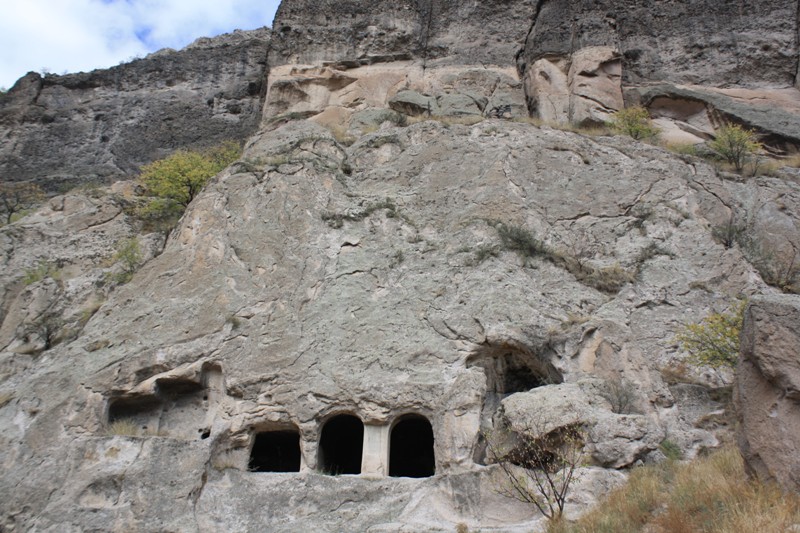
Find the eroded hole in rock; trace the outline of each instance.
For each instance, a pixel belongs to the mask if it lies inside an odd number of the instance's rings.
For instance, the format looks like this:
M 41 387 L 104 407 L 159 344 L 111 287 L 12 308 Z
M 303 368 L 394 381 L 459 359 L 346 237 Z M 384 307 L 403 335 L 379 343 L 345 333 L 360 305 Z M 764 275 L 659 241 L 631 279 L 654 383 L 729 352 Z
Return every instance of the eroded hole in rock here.
M 256 435 L 250 455 L 249 470 L 256 472 L 272 472 L 276 473 L 299 472 L 301 464 L 300 435 L 298 430 L 284 430 L 278 431 L 261 432 Z
M 416 478 L 429 477 L 435 475 L 434 437 L 431 423 L 425 418 L 418 415 L 409 415 L 399 420 L 392 428 L 390 439 L 390 450 L 389 473 L 390 477 L 407 477 Z
M 108 421 L 111 431 L 123 434 L 155 435 L 175 438 L 196 439 L 199 432 L 201 439 L 209 438 L 207 415 L 224 393 L 224 383 L 221 366 L 214 363 L 203 363 L 199 377 L 195 371 L 184 376 L 172 374 L 152 377 L 152 385 L 134 393 L 110 399 L 108 409 Z M 142 372 L 147 375 L 159 367 L 149 367 Z
M 157 429 L 161 408 L 161 403 L 155 396 L 144 396 L 142 397 L 121 398 L 113 401 L 109 404 L 108 417 L 109 424 L 113 425 L 120 422 L 129 422 L 134 426 L 145 431 Z
M 504 345 L 500 346 L 484 346 L 467 359 L 467 367 L 480 367 L 486 376 L 486 392 L 484 397 L 481 415 L 481 430 L 490 433 L 494 425 L 494 418 L 501 406 L 501 401 L 511 394 L 525 392 L 541 386 L 563 383 L 563 376 L 549 361 L 549 356 L 541 356 L 533 351 L 514 346 Z M 473 458 L 477 464 L 486 464 L 486 443 L 480 434 Z
M 346 474 L 360 474 L 361 470 L 364 432 L 364 425 L 358 417 L 351 415 L 338 415 L 327 421 L 323 427 L 320 442 L 318 456 L 318 468 L 321 472 L 333 475 Z

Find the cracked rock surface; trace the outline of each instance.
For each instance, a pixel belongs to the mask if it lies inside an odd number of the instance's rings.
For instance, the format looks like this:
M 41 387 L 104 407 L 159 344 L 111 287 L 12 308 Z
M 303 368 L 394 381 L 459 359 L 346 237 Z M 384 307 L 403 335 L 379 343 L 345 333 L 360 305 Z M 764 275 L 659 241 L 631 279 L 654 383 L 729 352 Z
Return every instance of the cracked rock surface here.
M 592 138 L 522 123 L 490 119 L 470 127 L 425 121 L 405 128 L 385 126 L 346 147 L 313 121 L 294 121 L 251 138 L 241 160 L 222 172 L 194 201 L 160 255 L 148 261 L 128 284 L 117 287 L 76 337 L 30 357 L 5 376 L 0 389 L 4 482 L 0 488 L 6 529 L 78 530 L 101 519 L 112 530 L 173 528 L 180 531 L 269 529 L 288 532 L 300 524 L 335 532 L 355 520 L 359 530 L 451 530 L 458 522 L 510 532 L 538 526 L 530 510 L 494 493 L 499 471 L 485 464 L 480 434 L 502 423 L 522 425 L 542 397 L 558 413 L 561 390 L 581 389 L 565 399 L 587 405 L 579 419 L 590 424 L 590 464 L 571 501 L 576 505 L 590 504 L 592 491 L 619 481 L 614 468 L 649 459 L 666 433 L 689 454 L 717 441 L 713 430 L 697 429 L 659 370 L 681 359 L 673 340 L 675 328 L 722 306 L 736 294 L 772 293 L 739 252 L 714 242 L 710 229 L 759 194 L 768 205 L 771 187 L 784 187 L 783 202 L 796 195 L 792 182 L 754 181 L 745 186 L 720 179 L 709 165 L 686 162 L 659 148 L 610 137 Z M 369 428 L 382 428 L 410 412 L 429 419 L 435 437 L 436 477 L 421 480 L 320 475 L 319 436 L 326 419 L 343 412 L 359 416 Z M 542 256 L 524 257 L 503 245 L 498 227 L 521 227 L 560 253 L 576 256 L 596 268 L 612 267 L 631 274 L 617 290 L 599 290 L 559 263 Z M 248 455 L 256 431 L 295 427 L 301 443 L 302 466 L 299 474 L 262 474 L 247 471 Z M 599 391 L 605 382 L 621 379 L 637 384 L 633 412 L 615 413 Z M 56 215 L 44 210 L 4 229 L 10 261 L 24 257 L 14 241 Z M 134 436 L 106 436 L 110 420 L 126 416 L 143 425 Z M 4 367 L 20 360 L 11 343 L 2 353 Z M 95 202 L 83 200 L 79 213 L 104 212 Z

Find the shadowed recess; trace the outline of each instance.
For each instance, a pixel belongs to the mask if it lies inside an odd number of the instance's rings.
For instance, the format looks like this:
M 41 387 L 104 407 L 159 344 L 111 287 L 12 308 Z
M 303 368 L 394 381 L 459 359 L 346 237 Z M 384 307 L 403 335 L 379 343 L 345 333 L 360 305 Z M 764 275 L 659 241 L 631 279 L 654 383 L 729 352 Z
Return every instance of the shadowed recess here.
M 301 463 L 300 441 L 299 432 L 295 430 L 284 430 L 258 433 L 255 438 L 249 461 L 249 470 L 256 472 L 299 472 Z
M 360 474 L 361 470 L 364 430 L 363 421 L 352 415 L 339 415 L 326 422 L 323 428 L 320 441 L 318 461 L 320 471 L 331 475 L 350 474 Z
M 410 415 L 397 422 L 392 429 L 390 440 L 390 457 L 389 476 L 394 477 L 407 477 L 416 478 L 429 477 L 435 474 L 434 436 L 430 422 L 424 417 L 416 415 Z

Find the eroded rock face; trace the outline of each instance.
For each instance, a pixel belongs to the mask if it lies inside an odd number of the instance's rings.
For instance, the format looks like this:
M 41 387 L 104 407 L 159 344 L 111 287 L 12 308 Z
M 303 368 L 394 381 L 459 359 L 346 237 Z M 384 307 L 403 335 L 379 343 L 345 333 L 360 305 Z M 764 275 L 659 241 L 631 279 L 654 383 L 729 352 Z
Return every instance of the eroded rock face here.
M 213 39 L 201 39 L 180 52 L 165 50 L 110 69 L 62 76 L 27 74 L 0 101 L 0 176 L 2 180 L 17 181 L 34 180 L 50 191 L 90 181 L 110 181 L 135 173 L 140 166 L 184 147 L 207 147 L 229 139 L 243 140 L 253 134 L 259 123 L 264 87 L 269 29 L 227 34 Z
M 800 395 L 800 299 L 796 296 L 772 296 L 753 299 L 747 309 L 742 334 L 741 358 L 737 370 L 736 405 L 740 424 L 737 433 L 738 442 L 749 470 L 763 481 L 776 481 L 786 490 L 800 491 L 800 410 L 798 406 Z
M 513 65 L 515 54 L 525 41 L 535 3 L 531 0 L 502 0 L 497 2 L 440 0 L 382 0 L 366 3 L 357 0 L 315 2 L 311 0 L 282 2 L 274 22 L 275 34 L 270 56 L 270 65 L 316 63 L 325 61 L 352 66 L 398 60 L 420 59 L 440 64 Z
M 497 467 L 483 465 L 481 433 L 492 428 L 502 407 L 526 398 L 552 402 L 584 380 L 591 456 L 597 465 L 621 466 L 646 458 L 667 433 L 688 449 L 713 441 L 712 435 L 671 414 L 675 401 L 658 370 L 675 356 L 670 330 L 676 322 L 699 318 L 731 292 L 770 292 L 738 252 L 714 243 L 708 226 L 726 220 L 740 193 L 705 165 L 688 164 L 658 148 L 613 138 L 592 139 L 529 124 L 490 120 L 471 126 L 424 122 L 406 127 L 385 126 L 346 147 L 313 121 L 295 121 L 252 137 L 241 160 L 222 173 L 195 199 L 161 255 L 149 261 L 129 283 L 114 290 L 77 339 L 57 345 L 20 366 L 3 381 L 0 420 L 6 469 L 0 491 L 6 530 L 82 528 L 102 518 L 113 531 L 156 527 L 152 513 L 176 498 L 168 521 L 179 531 L 320 528 L 334 532 L 355 523 L 360 530 L 452 530 L 458 523 L 516 531 L 536 529 L 540 520 L 530 508 L 499 497 L 494 490 L 503 481 Z M 539 257 L 523 259 L 501 245 L 497 222 L 526 229 L 564 253 L 579 254 L 587 264 L 638 273 L 617 290 L 597 290 L 560 265 Z M 392 479 L 392 429 L 409 415 L 430 425 L 435 477 Z M 349 444 L 363 446 L 360 477 L 323 475 L 337 470 L 321 442 L 326 424 L 344 415 L 363 420 L 363 434 Z M 249 473 L 250 453 L 258 433 L 294 434 L 299 450 L 299 473 Z M 591 382 L 622 379 L 636 384 L 635 413 L 616 413 Z M 619 476 L 589 472 L 571 502 L 586 506 L 593 487 L 612 485 Z M 105 436 L 113 422 L 132 422 L 132 436 Z M 18 356 L 7 349 L 2 352 L 4 364 Z
M 547 56 L 568 56 L 588 46 L 607 46 L 615 48 L 624 56 L 623 80 L 628 86 L 658 81 L 685 84 L 717 86 L 793 87 L 798 66 L 797 29 L 797 2 L 776 0 L 746 4 L 722 3 L 711 0 L 687 3 L 671 1 L 645 4 L 631 0 L 605 0 L 597 2 L 544 0 L 540 3 L 520 61 L 523 72 L 538 59 Z

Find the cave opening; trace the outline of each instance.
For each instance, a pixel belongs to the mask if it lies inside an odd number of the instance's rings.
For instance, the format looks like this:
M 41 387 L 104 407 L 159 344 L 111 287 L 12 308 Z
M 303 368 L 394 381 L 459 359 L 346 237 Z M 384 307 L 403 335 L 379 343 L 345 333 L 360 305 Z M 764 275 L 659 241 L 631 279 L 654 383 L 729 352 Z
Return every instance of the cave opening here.
M 255 472 L 265 472 L 282 473 L 299 472 L 301 464 L 300 436 L 298 430 L 282 430 L 263 432 L 256 434 L 250 456 L 249 470 Z
M 321 472 L 332 475 L 351 474 L 361 474 L 364 433 L 364 424 L 358 417 L 351 415 L 337 415 L 326 422 L 322 430 L 319 447 L 318 460 L 318 467 Z
M 390 438 L 389 477 L 403 477 L 420 478 L 433 476 L 435 471 L 434 437 L 431 424 L 425 417 L 417 415 L 410 415 L 400 419 L 392 428 Z

